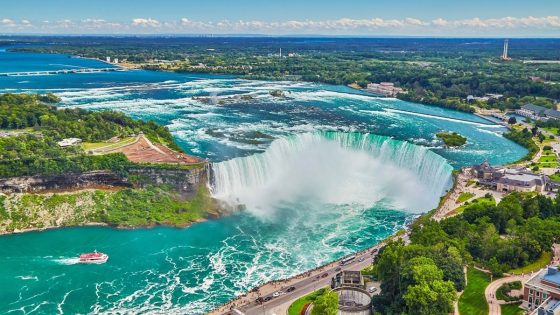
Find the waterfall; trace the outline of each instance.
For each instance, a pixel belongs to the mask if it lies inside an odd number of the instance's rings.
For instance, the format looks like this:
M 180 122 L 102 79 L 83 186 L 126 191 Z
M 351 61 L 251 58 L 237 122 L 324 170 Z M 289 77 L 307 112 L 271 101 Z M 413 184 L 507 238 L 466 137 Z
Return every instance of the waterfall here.
M 413 212 L 421 212 L 432 209 L 438 204 L 440 196 L 450 187 L 452 168 L 444 158 L 424 147 L 374 134 L 331 132 L 318 132 L 306 134 L 298 134 L 275 140 L 265 152 L 212 164 L 211 188 L 213 196 L 232 205 L 244 205 L 249 211 L 263 215 L 287 204 L 295 205 L 304 203 L 357 205 L 366 208 L 381 204 L 387 207 Z

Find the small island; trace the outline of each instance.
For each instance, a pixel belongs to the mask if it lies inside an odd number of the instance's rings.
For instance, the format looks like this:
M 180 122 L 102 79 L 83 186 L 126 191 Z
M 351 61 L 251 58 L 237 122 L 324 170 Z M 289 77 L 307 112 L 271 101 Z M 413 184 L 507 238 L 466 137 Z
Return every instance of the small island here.
M 446 146 L 451 147 L 459 147 L 465 144 L 467 140 L 466 138 L 459 134 L 455 132 L 439 132 L 435 135 L 439 138 L 442 139 Z

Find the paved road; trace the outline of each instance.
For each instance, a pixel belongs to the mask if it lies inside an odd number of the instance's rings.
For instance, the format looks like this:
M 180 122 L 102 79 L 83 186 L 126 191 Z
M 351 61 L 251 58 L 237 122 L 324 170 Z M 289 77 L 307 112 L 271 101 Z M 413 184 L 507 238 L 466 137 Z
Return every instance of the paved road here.
M 271 297 L 270 301 L 259 304 L 253 301 L 236 309 L 247 315 L 274 314 L 270 310 L 284 304 L 292 301 L 300 297 L 308 294 L 323 287 L 330 286 L 332 277 L 337 273 L 343 270 L 348 270 L 355 271 L 364 269 L 372 264 L 372 259 L 376 256 L 377 252 L 373 255 L 369 250 L 356 254 L 356 259 L 352 262 L 343 266 L 336 262 L 312 272 L 307 276 L 295 279 L 282 286 L 277 286 L 277 292 L 280 292 L 280 296 L 273 298 L 271 292 L 260 297 L 264 298 Z M 286 289 L 293 286 L 295 290 L 291 292 L 286 292 Z M 221 314 L 240 314 L 233 311 Z M 382 244 L 372 247 L 378 250 Z M 275 314 L 278 315 L 285 315 L 283 314 Z

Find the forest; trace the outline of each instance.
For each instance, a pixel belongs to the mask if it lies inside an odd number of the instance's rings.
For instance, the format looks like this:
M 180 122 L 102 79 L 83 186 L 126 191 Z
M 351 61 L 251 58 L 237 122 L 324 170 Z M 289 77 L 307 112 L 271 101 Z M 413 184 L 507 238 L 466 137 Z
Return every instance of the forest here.
M 527 265 L 539 259 L 542 255 L 551 251 L 552 244 L 560 240 L 560 197 L 553 199 L 532 193 L 514 193 L 505 196 L 497 205 L 491 196 L 486 196 L 481 200 L 468 204 L 462 213 L 439 222 L 431 220 L 427 214 L 413 224 L 410 234 L 411 245 L 406 245 L 401 241 L 391 242 L 381 250 L 373 266 L 374 276 L 382 282 L 380 295 L 374 301 L 377 310 L 384 314 L 448 314 L 452 312 L 456 292 L 462 290 L 465 286 L 463 266 L 468 264 L 482 267 L 489 270 L 496 276 L 513 269 Z
M 68 172 L 79 172 L 102 169 L 109 170 L 122 174 L 131 164 L 123 154 L 89 155 L 79 146 L 74 146 L 63 148 L 56 143 L 62 139 L 74 137 L 90 142 L 104 141 L 116 136 L 126 136 L 142 132 L 155 143 L 162 143 L 179 151 L 168 129 L 151 121 L 147 122 L 132 119 L 121 113 L 110 111 L 91 112 L 79 109 L 59 109 L 51 104 L 58 102 L 57 96 L 51 95 L 4 94 L 0 96 L 0 131 L 7 132 L 8 136 L 0 137 L 0 177 L 8 177 L 28 175 L 43 175 L 60 174 Z M 12 134 L 8 132 L 20 132 Z

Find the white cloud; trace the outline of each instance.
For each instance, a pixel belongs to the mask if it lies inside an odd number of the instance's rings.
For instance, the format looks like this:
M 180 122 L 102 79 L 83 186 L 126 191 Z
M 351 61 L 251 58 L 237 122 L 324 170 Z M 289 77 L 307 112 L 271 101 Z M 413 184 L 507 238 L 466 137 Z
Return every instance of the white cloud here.
M 157 28 L 161 27 L 162 24 L 158 20 L 150 18 L 136 18 L 132 20 L 132 26 L 147 27 L 153 28 Z
M 560 16 L 549 16 L 539 17 L 529 16 L 527 17 L 507 17 L 484 19 L 477 17 L 467 19 L 451 20 L 440 18 L 429 20 L 424 20 L 412 17 L 401 19 L 386 19 L 375 17 L 368 19 L 361 19 L 343 18 L 332 20 L 294 20 L 278 21 L 244 20 L 232 21 L 228 20 L 210 21 L 198 21 L 184 17 L 178 20 L 162 21 L 152 18 L 135 18 L 128 22 L 108 21 L 104 19 L 91 18 L 75 21 L 66 19 L 57 21 L 34 21 L 24 20 L 18 21 L 8 18 L 0 18 L 0 31 L 16 33 L 33 30 L 38 33 L 173 33 L 181 34 L 198 33 L 229 33 L 294 34 L 325 34 L 390 35 L 479 35 L 487 36 L 498 35 L 514 36 L 519 35 L 538 36 L 544 34 L 555 36 L 560 36 Z

